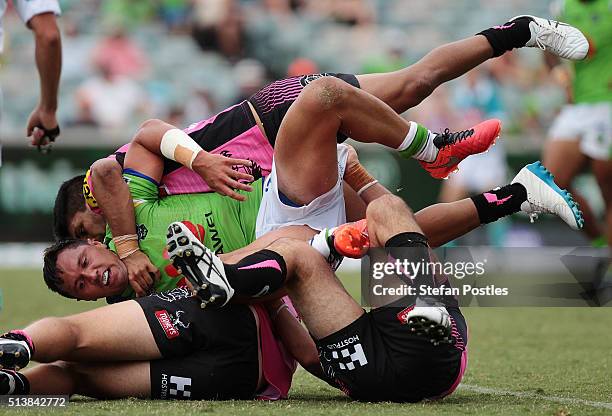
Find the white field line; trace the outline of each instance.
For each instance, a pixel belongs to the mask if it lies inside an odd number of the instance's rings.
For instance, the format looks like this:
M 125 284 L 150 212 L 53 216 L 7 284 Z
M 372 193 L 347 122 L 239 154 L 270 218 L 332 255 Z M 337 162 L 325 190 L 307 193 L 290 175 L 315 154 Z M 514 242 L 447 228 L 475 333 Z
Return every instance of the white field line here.
M 499 396 L 511 396 L 521 398 L 545 400 L 546 401 L 570 405 L 582 405 L 612 410 L 612 402 L 602 402 L 586 400 L 578 398 L 543 395 L 535 393 L 515 391 L 493 388 L 483 387 L 475 385 L 470 385 L 462 384 L 458 387 L 461 389 L 478 393 Z

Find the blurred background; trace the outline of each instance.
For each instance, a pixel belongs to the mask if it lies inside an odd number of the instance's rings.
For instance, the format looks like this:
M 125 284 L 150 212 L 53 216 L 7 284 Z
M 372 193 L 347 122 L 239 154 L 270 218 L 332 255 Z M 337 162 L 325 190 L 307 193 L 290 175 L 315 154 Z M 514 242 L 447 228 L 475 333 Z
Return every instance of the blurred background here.
M 2 98 L 1 138 L 3 143 L 0 177 L 0 239 L 3 264 L 40 263 L 40 249 L 52 240 L 51 214 L 56 192 L 61 182 L 84 171 L 94 161 L 129 141 L 141 122 L 155 116 L 182 127 L 206 118 L 252 94 L 270 81 L 290 75 L 318 72 L 370 73 L 392 71 L 412 64 L 436 46 L 474 34 L 485 28 L 502 23 L 519 14 L 552 15 L 549 1 L 509 0 L 419 0 L 61 0 L 62 15 L 58 20 L 62 30 L 63 66 L 58 114 L 62 133 L 51 155 L 41 155 L 26 145 L 24 125 L 38 97 L 38 76 L 35 68 L 32 36 L 11 9 L 5 17 L 6 44 L 0 71 Z M 417 210 L 438 201 L 452 201 L 506 183 L 525 163 L 539 159 L 548 127 L 566 100 L 565 88 L 552 77 L 539 50 L 527 49 L 507 54 L 442 87 L 405 116 L 436 130 L 465 128 L 482 119 L 496 117 L 504 121 L 503 137 L 486 159 L 471 166 L 459 167 L 466 173 L 443 183 L 430 179 L 414 162 L 403 162 L 379 147 L 360 147 L 360 158 L 370 171 Z M 532 226 L 526 218 L 515 216 L 510 220 L 482 228 L 464 238 L 458 244 L 487 244 L 504 246 L 579 245 L 587 241 L 555 219 L 545 219 Z M 597 187 L 590 175 L 579 176 L 577 186 L 589 199 L 597 215 L 601 215 L 602 205 Z M 15 242 L 37 244 L 24 246 Z

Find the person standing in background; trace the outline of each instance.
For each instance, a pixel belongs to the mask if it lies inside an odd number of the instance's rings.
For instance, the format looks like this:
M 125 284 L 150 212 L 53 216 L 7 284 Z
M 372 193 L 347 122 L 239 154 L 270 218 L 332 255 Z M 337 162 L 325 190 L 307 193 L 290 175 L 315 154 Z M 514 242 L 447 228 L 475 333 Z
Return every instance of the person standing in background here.
M 573 73 L 568 72 L 554 57 L 547 57 L 547 62 L 553 69 L 552 73 L 566 84 L 568 93 L 568 101 L 550 128 L 548 141 L 544 149 L 543 163 L 553 174 L 559 186 L 570 189 L 575 177 L 588 163 L 597 181 L 605 204 L 605 232 L 600 229 L 587 201 L 579 195 L 574 194 L 585 215 L 585 232 L 596 246 L 609 244 L 612 240 L 612 0 L 565 0 L 557 3 L 559 16 L 566 22 L 580 29 L 589 40 L 589 52 L 585 60 L 572 63 Z
M 35 58 L 40 80 L 40 100 L 30 115 L 26 127 L 26 134 L 30 139 L 30 143 L 37 146 L 41 149 L 45 149 L 53 142 L 60 132 L 56 116 L 58 91 L 61 68 L 61 36 L 56 20 L 61 11 L 57 0 L 13 0 L 13 4 L 18 14 L 22 20 L 33 33 L 36 45 L 35 52 Z M 1 20 L 7 8 L 7 0 L 0 0 L 0 55 L 3 49 L 3 33 Z

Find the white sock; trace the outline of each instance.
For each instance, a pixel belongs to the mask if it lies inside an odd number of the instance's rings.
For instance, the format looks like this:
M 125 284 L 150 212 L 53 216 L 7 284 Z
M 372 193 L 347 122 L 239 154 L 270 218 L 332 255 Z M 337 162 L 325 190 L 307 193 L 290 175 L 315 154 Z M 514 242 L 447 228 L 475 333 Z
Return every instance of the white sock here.
M 414 159 L 420 160 L 426 162 L 432 162 L 436 160 L 439 150 L 434 144 L 434 141 L 433 141 L 437 134 L 432 132 L 428 129 L 428 134 L 427 141 L 424 147 L 412 157 L 416 158 Z
M 433 143 L 433 140 L 436 134 L 415 122 L 411 121 L 409 132 L 404 140 L 397 149 L 401 156 L 405 158 L 412 158 L 427 162 L 432 162 L 437 158 L 438 150 Z
M 397 149 L 397 150 L 401 152 L 406 150 L 412 143 L 413 142 L 417 132 L 418 124 L 414 122 L 411 122 L 409 131 L 405 139 L 404 140 Z
M 310 245 L 322 255 L 326 260 L 330 256 L 331 250 L 328 244 L 327 240 L 328 236 L 332 234 L 332 233 L 335 228 L 331 229 L 323 229 L 310 240 Z

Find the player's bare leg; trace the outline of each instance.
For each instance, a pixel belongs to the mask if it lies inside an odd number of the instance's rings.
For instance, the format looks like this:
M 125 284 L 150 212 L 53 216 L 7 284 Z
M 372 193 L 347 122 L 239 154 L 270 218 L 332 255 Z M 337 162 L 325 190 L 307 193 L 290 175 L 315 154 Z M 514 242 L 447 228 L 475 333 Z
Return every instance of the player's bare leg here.
M 117 362 L 105 363 L 79 363 L 62 361 L 49 364 L 42 364 L 22 372 L 27 379 L 30 387 L 29 394 L 50 395 L 70 395 L 77 394 L 102 399 L 113 399 L 129 397 L 147 398 L 151 396 L 150 365 L 148 361 Z
M 607 240 L 608 246 L 612 246 L 612 160 L 593 160 L 591 164 L 593 172 L 599 185 L 605 205 L 605 236 Z
M 412 66 L 390 73 L 358 75 L 357 78 L 362 88 L 387 103 L 397 112 L 401 113 L 418 104 L 441 84 L 462 75 L 489 59 L 500 55 L 514 48 L 526 47 L 540 47 L 560 57 L 576 60 L 583 59 L 588 52 L 588 41 L 577 29 L 567 25 L 558 25 L 556 21 L 547 20 L 531 16 L 519 16 L 504 24 L 487 29 L 472 37 L 441 46 L 433 50 Z
M 293 302 L 302 317 L 305 324 L 313 336 L 317 339 L 323 338 L 350 324 L 362 315 L 364 311 L 348 293 L 333 273 L 321 255 L 305 242 L 292 239 L 281 239 L 272 244 L 267 248 L 282 256 L 287 266 L 287 276 L 285 287 Z
M 306 204 L 328 191 L 336 184 L 338 177 L 336 138 L 339 131 L 357 140 L 367 142 L 375 141 L 395 149 L 402 143 L 410 128 L 410 123 L 400 117 L 390 108 L 377 98 L 338 79 L 331 77 L 322 77 L 309 84 L 289 109 L 281 125 L 275 147 L 275 162 L 277 169 L 279 187 L 288 198 L 299 204 Z
M 161 354 L 156 344 L 145 316 L 140 306 L 135 301 L 127 301 L 75 315 L 59 318 L 45 318 L 30 325 L 22 331 L 13 331 L 0 337 L 0 364 L 5 368 L 24 367 L 30 359 L 44 364 L 60 360 L 73 361 L 151 360 L 160 358 Z
M 569 189 L 580 206 L 583 213 L 585 222 L 584 231 L 587 236 L 591 239 L 595 239 L 601 236 L 601 231 L 594 214 L 587 200 L 572 188 L 572 183 L 577 174 L 584 168 L 588 161 L 587 157 L 580 151 L 580 142 L 577 138 L 576 140 L 549 140 L 545 145 L 543 155 L 543 165 L 554 175 L 556 183 L 562 188 Z
M 307 85 L 288 111 L 280 127 L 275 147 L 275 159 L 279 188 L 289 199 L 298 204 L 306 204 L 328 191 L 338 182 L 336 139 L 338 131 L 358 141 L 378 143 L 399 150 L 403 156 L 417 158 L 434 177 L 444 177 L 454 170 L 459 161 L 471 154 L 487 150 L 498 136 L 501 126 L 498 120 L 490 120 L 477 125 L 468 131 L 437 136 L 418 124 L 404 120 L 379 99 L 334 77 L 321 77 Z
M 427 97 L 441 84 L 456 78 L 493 57 L 493 48 L 484 36 L 476 36 L 443 45 L 434 49 L 413 65 L 403 69 L 388 73 L 356 75 L 361 88 L 381 99 L 397 112 L 402 113 L 418 104 Z

